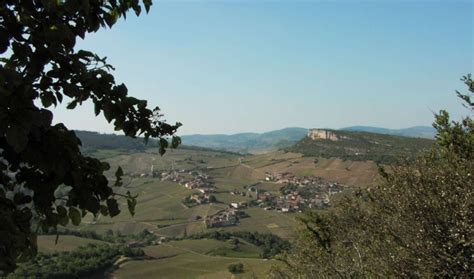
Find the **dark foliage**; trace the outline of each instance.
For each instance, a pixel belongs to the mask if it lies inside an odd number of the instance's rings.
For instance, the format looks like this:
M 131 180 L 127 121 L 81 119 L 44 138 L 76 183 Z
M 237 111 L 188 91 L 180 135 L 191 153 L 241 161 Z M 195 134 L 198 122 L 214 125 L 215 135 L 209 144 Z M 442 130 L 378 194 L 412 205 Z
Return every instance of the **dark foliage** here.
M 143 138 L 132 138 L 120 135 L 108 134 L 102 134 L 94 132 L 84 131 L 75 131 L 76 135 L 80 140 L 82 144 L 81 151 L 85 153 L 90 153 L 102 149 L 122 150 L 131 151 L 143 151 L 149 148 L 155 147 L 155 148 L 159 146 L 155 141 L 151 140 L 146 144 Z
M 236 274 L 243 273 L 244 271 L 244 267 L 242 263 L 237 263 L 239 264 L 230 264 L 228 267 L 228 271 L 234 274 Z
M 262 249 L 262 258 L 271 258 L 290 248 L 290 243 L 273 234 L 264 234 L 256 232 L 241 232 L 213 231 L 213 232 L 191 235 L 186 238 L 193 239 L 214 239 L 224 241 L 231 239 L 238 238 L 242 239 Z
M 121 135 L 109 134 L 103 134 L 95 132 L 85 131 L 74 131 L 81 142 L 81 151 L 88 154 L 103 149 L 110 150 L 135 151 L 144 151 L 151 148 L 159 148 L 160 144 L 158 140 L 150 139 L 146 143 L 144 138 L 133 138 Z M 186 145 L 181 145 L 177 148 L 182 149 L 209 152 L 217 152 L 222 154 L 226 154 L 240 156 L 244 156 L 245 154 L 222 150 Z
M 7 278 L 36 278 L 61 279 L 88 278 L 94 275 L 104 273 L 107 269 L 111 267 L 120 256 L 133 257 L 141 257 L 145 255 L 142 249 L 133 249 L 123 246 L 119 246 L 103 244 L 98 245 L 94 244 L 90 244 L 78 248 L 70 252 L 62 252 L 49 255 L 43 254 L 39 255 L 33 260 L 23 264 L 12 274 Z
M 98 160 L 82 155 L 80 148 L 81 142 L 75 133 L 62 124 L 53 125 L 51 107 L 67 103 L 67 108 L 72 109 L 85 102 L 92 102 L 95 115 L 101 114 L 119 131 L 130 137 L 141 136 L 146 139 L 155 138 L 159 140 L 161 154 L 168 146 L 175 147 L 180 143 L 179 137 L 172 137 L 171 144 L 167 142 L 181 124 L 170 125 L 164 121 L 158 107 L 149 108 L 146 101 L 129 96 L 126 85 L 116 83 L 112 74 L 113 68 L 105 59 L 89 51 L 76 48 L 76 40 L 100 29 L 113 26 L 120 17 L 126 17 L 129 10 L 139 15 L 143 7 L 148 11 L 152 0 L 137 0 L 105 1 L 97 0 L 75 1 L 58 1 L 52 0 L 36 1 L 5 0 L 0 2 L 0 183 L 0 224 L 0 274 L 5 274 L 14 270 L 17 262 L 25 260 L 36 254 L 35 231 L 72 223 L 78 225 L 86 212 L 114 216 L 120 213 L 116 193 L 103 173 L 109 169 L 109 165 Z M 129 211 L 134 213 L 135 198 L 129 194 L 121 196 L 128 199 Z M 121 168 L 116 171 L 117 180 L 114 186 L 121 186 Z M 66 185 L 61 197 L 56 196 L 57 190 Z

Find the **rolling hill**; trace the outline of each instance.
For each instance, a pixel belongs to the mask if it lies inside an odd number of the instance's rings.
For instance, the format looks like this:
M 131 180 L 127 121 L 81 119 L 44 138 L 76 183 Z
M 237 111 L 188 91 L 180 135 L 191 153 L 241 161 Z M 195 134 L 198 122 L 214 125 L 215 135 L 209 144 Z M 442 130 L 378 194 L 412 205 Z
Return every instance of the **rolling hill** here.
M 286 129 L 277 130 L 264 133 L 242 133 L 230 135 L 219 134 L 211 135 L 188 135 L 182 136 L 183 144 L 222 150 L 226 150 L 244 153 L 253 153 L 257 154 L 272 151 L 283 148 L 289 147 L 296 143 L 305 137 L 308 131 L 306 128 L 284 128 Z M 400 129 L 391 129 L 367 126 L 352 126 L 338 130 L 342 132 L 346 131 L 353 132 L 363 132 L 397 136 L 429 139 L 433 139 L 435 134 L 434 128 L 429 126 L 418 126 Z
M 312 138 L 307 136 L 293 146 L 283 149 L 290 152 L 300 153 L 305 156 L 309 156 L 329 158 L 340 158 L 345 160 L 358 161 L 366 161 L 370 160 L 379 163 L 393 163 L 400 157 L 410 157 L 419 152 L 430 148 L 434 141 L 429 139 L 415 138 L 374 133 L 365 132 L 326 130 L 317 130 L 330 134 L 327 139 L 323 134 L 322 138 Z
M 306 136 L 308 129 L 304 128 L 284 128 L 286 129 L 277 130 L 259 134 L 260 133 L 242 133 L 230 135 L 219 134 L 213 135 L 185 135 L 181 137 L 183 144 L 210 148 L 215 149 L 219 149 L 245 153 L 260 153 L 275 150 L 292 145 Z
M 433 139 L 435 135 L 436 131 L 433 127 L 429 126 L 418 126 L 406 128 L 398 129 L 390 129 L 377 127 L 367 126 L 352 126 L 350 127 L 343 128 L 339 130 L 346 131 L 353 131 L 366 132 L 382 134 L 402 136 L 408 137 L 423 138 Z
M 98 149 L 120 149 L 129 150 L 142 151 L 150 147 L 157 147 L 156 142 L 151 140 L 146 145 L 143 138 L 132 138 L 121 135 L 109 134 L 105 134 L 94 132 L 77 130 L 73 132 L 75 132 L 77 136 L 81 141 L 82 145 L 82 150 L 86 152 L 94 151 Z

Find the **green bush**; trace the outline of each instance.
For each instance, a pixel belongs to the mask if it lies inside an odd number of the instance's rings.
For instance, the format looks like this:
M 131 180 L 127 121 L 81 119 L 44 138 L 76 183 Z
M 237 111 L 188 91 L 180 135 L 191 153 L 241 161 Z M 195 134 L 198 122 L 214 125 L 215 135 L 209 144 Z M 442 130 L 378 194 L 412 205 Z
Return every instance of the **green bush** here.
M 245 272 L 244 271 L 244 267 L 242 263 L 237 263 L 239 264 L 232 264 L 228 266 L 229 273 L 230 272 L 234 274 L 237 274 Z

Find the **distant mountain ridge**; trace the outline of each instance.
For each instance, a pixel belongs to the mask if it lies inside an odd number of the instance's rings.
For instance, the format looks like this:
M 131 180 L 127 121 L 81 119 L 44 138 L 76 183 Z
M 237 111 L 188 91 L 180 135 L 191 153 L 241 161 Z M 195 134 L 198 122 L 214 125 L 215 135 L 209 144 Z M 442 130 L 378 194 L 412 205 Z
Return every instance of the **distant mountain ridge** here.
M 375 133 L 382 134 L 402 136 L 408 137 L 423 138 L 433 139 L 435 137 L 436 131 L 433 127 L 429 126 L 416 126 L 407 128 L 397 129 L 392 129 L 376 127 L 368 126 L 352 126 L 350 127 L 343 128 L 339 130 L 346 131 L 355 131 Z
M 296 127 L 292 127 L 261 133 L 241 133 L 229 135 L 222 134 L 206 135 L 197 134 L 180 136 L 184 146 L 193 146 L 217 150 L 222 150 L 241 153 L 262 153 L 290 147 L 294 145 L 308 135 L 309 129 Z M 83 150 L 94 149 L 113 149 L 144 150 L 148 148 L 157 147 L 157 143 L 153 140 L 149 141 L 148 145 L 145 145 L 143 139 L 138 138 L 134 139 L 120 135 L 108 134 L 103 134 L 95 132 L 83 131 L 76 131 L 83 144 Z M 390 129 L 366 126 L 354 126 L 332 131 L 352 131 L 409 137 L 433 139 L 435 134 L 434 128 L 426 126 L 420 126 L 402 129 Z
M 219 149 L 237 152 L 249 153 L 257 153 L 274 150 L 292 145 L 306 136 L 308 129 L 296 127 L 287 128 L 263 133 L 241 133 L 230 135 L 219 134 L 211 135 L 202 135 L 198 134 L 194 135 L 185 135 L 181 137 L 183 144 L 203 147 L 215 149 Z
M 263 133 L 241 133 L 229 135 L 224 134 L 202 135 L 198 134 L 181 136 L 182 140 L 184 144 L 216 149 L 247 153 L 259 153 L 289 147 L 307 136 L 309 129 L 296 127 L 282 129 Z M 433 139 L 435 134 L 435 129 L 429 126 L 418 126 L 401 129 L 391 129 L 368 126 L 352 126 L 338 130 L 341 131 L 356 131 L 398 136 L 420 138 Z

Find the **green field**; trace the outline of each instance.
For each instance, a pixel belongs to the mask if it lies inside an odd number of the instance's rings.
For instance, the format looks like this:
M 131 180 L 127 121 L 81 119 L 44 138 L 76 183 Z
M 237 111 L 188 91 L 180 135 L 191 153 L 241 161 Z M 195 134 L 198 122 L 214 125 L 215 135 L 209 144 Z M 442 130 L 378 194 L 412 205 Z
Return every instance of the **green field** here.
M 135 217 L 125 212 L 114 218 L 86 216 L 78 230 L 92 230 L 102 234 L 108 230 L 119 231 L 124 234 L 136 234 L 146 229 L 160 236 L 167 237 L 182 236 L 207 231 L 204 222 L 205 217 L 213 214 L 234 202 L 249 202 L 256 199 L 255 193 L 248 191 L 247 186 L 257 184 L 256 188 L 278 194 L 281 184 L 264 182 L 265 174 L 289 171 L 301 176 L 320 176 L 329 180 L 355 186 L 371 185 L 378 179 L 377 166 L 371 162 L 355 162 L 332 159 L 304 157 L 300 154 L 279 151 L 260 155 L 244 156 L 231 153 L 205 150 L 192 150 L 182 149 L 170 150 L 163 156 L 157 155 L 157 150 L 151 149 L 138 153 L 132 152 L 128 154 L 122 152 L 97 149 L 96 153 L 102 156 L 109 155 L 106 160 L 112 167 L 111 172 L 120 165 L 126 174 L 138 174 L 149 173 L 151 169 L 158 170 L 183 169 L 187 172 L 194 170 L 210 175 L 215 186 L 217 202 L 189 207 L 181 203 L 185 198 L 198 191 L 186 189 L 183 185 L 169 181 L 162 181 L 158 178 L 124 176 L 125 185 L 121 191 L 139 195 Z M 238 226 L 222 228 L 231 231 L 255 231 L 276 234 L 285 238 L 292 238 L 296 222 L 293 214 L 283 214 L 258 208 L 245 209 L 250 218 L 242 219 Z M 237 194 L 232 196 L 230 192 L 244 192 L 245 196 Z M 125 208 L 125 200 L 121 205 Z
M 270 269 L 272 265 L 277 263 L 272 260 L 267 260 L 247 258 L 235 258 L 216 256 L 211 256 L 190 251 L 184 251 L 171 257 L 156 260 L 140 261 L 131 261 L 124 264 L 111 275 L 115 278 L 207 278 L 264 278 Z M 244 263 L 244 273 L 235 276 L 227 271 L 227 266 L 236 263 Z
M 68 229 L 97 232 L 103 234 L 110 230 L 123 234 L 138 234 L 145 229 L 159 237 L 174 238 L 215 231 L 270 233 L 289 240 L 293 239 L 297 228 L 296 213 L 282 213 L 257 207 L 242 209 L 249 217 L 240 219 L 238 225 L 219 228 L 207 228 L 204 222 L 206 217 L 226 208 L 233 202 L 249 202 L 256 199 L 256 193 L 248 190 L 250 186 L 279 195 L 281 184 L 265 181 L 266 173 L 275 173 L 288 171 L 300 176 L 320 176 L 329 180 L 355 186 L 371 185 L 377 178 L 377 166 L 371 162 L 355 162 L 332 159 L 305 157 L 299 154 L 280 151 L 259 155 L 245 156 L 231 153 L 205 150 L 188 150 L 184 149 L 170 150 L 162 157 L 153 149 L 138 152 L 132 151 L 102 150 L 94 150 L 93 155 L 105 159 L 112 166 L 110 174 L 112 180 L 114 168 L 121 166 L 125 172 L 124 185 L 115 191 L 124 192 L 128 191 L 139 196 L 136 213 L 133 217 L 125 210 L 115 218 L 86 216 L 78 228 L 69 224 Z M 228 241 L 221 241 L 210 239 L 185 239 L 142 248 L 151 259 L 136 261 L 123 261 L 111 276 L 115 278 L 156 278 L 157 273 L 162 278 L 262 278 L 277 261 L 260 259 L 262 249 L 241 239 L 237 248 Z M 186 170 L 181 174 L 188 178 L 192 177 L 188 172 L 195 171 L 208 174 L 213 182 L 217 202 L 189 207 L 182 203 L 184 199 L 197 191 L 188 189 L 177 183 L 146 175 L 152 170 L 159 172 L 172 170 Z M 60 236 L 58 245 L 54 245 L 55 236 L 42 236 L 39 240 L 40 251 L 47 253 L 58 251 L 68 251 L 82 245 L 96 241 L 78 237 Z M 233 275 L 227 271 L 228 264 L 243 263 L 245 272 L 238 275 Z M 126 208 L 125 200 L 120 201 L 121 208 Z
M 83 246 L 90 243 L 95 244 L 106 243 L 101 241 L 79 237 L 66 235 L 60 235 L 56 244 L 56 235 L 43 235 L 38 237 L 37 241 L 38 245 L 38 252 L 48 254 L 58 252 L 70 251 L 80 246 Z

